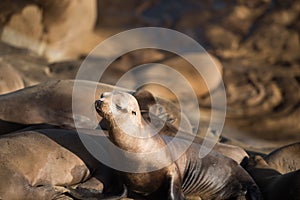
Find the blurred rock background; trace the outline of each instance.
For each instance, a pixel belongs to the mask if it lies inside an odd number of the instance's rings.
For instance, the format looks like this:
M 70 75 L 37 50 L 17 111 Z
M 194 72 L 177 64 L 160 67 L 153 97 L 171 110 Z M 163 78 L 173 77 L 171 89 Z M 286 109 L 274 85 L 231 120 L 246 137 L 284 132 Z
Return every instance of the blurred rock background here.
M 250 1 L 240 0 L 131 0 L 124 1 L 120 0 L 111 1 L 103 0 L 2 0 L 0 4 L 0 92 L 5 93 L 49 80 L 62 79 L 74 79 L 77 71 L 84 57 L 100 42 L 112 35 L 124 30 L 137 27 L 152 26 L 164 27 L 177 30 L 188 35 L 196 40 L 212 55 L 220 61 L 219 68 L 222 72 L 227 94 L 227 118 L 223 135 L 247 145 L 251 148 L 271 148 L 300 139 L 300 47 L 299 43 L 300 23 L 300 0 L 254 0 Z M 153 62 L 178 63 L 178 57 L 166 52 L 151 49 L 136 51 L 122 56 L 113 63 L 102 82 L 113 83 L 130 68 L 145 63 Z M 204 85 L 203 90 L 197 91 L 201 109 L 208 108 L 210 103 L 207 90 Z M 182 70 L 189 65 L 182 62 Z M 199 79 L 191 76 L 191 79 Z

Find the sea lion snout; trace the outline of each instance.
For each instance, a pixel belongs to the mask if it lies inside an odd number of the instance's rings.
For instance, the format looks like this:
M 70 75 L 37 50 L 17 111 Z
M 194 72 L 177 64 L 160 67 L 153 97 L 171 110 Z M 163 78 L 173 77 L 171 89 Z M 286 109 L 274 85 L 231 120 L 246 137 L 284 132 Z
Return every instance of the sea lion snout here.
M 104 117 L 104 116 L 108 111 L 106 110 L 109 110 L 105 107 L 108 107 L 107 102 L 106 96 L 105 98 L 102 94 L 101 97 L 98 101 L 97 99 L 94 104 L 96 112 L 101 116 Z
M 103 100 L 99 99 L 101 100 L 96 100 L 94 104 L 95 106 L 96 111 L 99 112 L 101 111 L 101 106 L 103 102 Z
M 103 117 L 104 117 L 105 114 L 109 114 L 109 109 L 110 111 L 109 105 L 111 101 L 112 93 L 110 92 L 105 92 L 100 95 L 100 99 L 95 101 L 95 108 L 99 115 Z

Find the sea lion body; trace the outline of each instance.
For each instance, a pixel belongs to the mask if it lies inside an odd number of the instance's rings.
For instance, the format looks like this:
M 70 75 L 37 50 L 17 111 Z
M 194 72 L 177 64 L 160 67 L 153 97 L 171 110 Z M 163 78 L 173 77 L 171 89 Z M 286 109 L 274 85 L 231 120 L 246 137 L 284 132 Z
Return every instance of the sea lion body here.
M 84 162 L 77 156 L 55 142 L 45 135 L 39 133 L 34 131 L 24 132 L 11 134 L 1 137 L 0 142 L 1 155 L 0 156 L 0 176 L 2 181 L 0 183 L 0 199 L 28 199 L 52 199 L 60 195 L 64 192 L 60 186 L 72 185 L 86 180 L 90 175 L 90 171 Z
M 151 157 L 151 153 L 155 152 L 166 145 L 170 137 L 166 136 L 162 137 L 158 134 L 154 134 L 147 128 L 145 123 L 143 123 L 138 104 L 135 98 L 128 93 L 120 92 L 114 92 L 112 93 L 103 93 L 101 99 L 95 102 L 95 107 L 97 111 L 108 123 L 110 140 L 117 146 L 126 151 L 145 154 L 141 156 L 126 157 L 126 153 L 122 154 L 127 160 L 123 165 L 129 164 L 134 167 L 147 166 L 159 166 L 163 163 L 168 163 L 168 165 L 149 172 L 133 173 L 119 171 L 127 186 L 134 191 L 140 193 L 147 195 L 153 195 L 162 188 L 165 188 L 166 196 L 155 196 L 164 199 L 185 199 L 185 195 L 190 196 L 199 196 L 203 199 L 260 199 L 260 194 L 258 188 L 250 176 L 234 161 L 214 151 L 210 152 L 205 158 L 199 158 L 199 144 L 192 144 L 179 158 L 176 162 L 172 161 L 176 152 L 185 146 L 186 140 L 180 139 L 172 146 L 168 147 L 170 151 L 161 151 L 159 155 Z
M 300 170 L 293 171 L 285 174 L 281 174 L 280 172 L 273 168 L 269 166 L 267 162 L 260 156 L 256 156 L 249 159 L 250 160 L 245 160 L 242 164 L 249 173 L 253 178 L 259 187 L 265 200 L 280 200 L 284 199 L 295 200 L 300 200 Z
M 209 154 L 202 158 L 199 157 L 199 151 L 201 147 L 198 143 L 193 143 L 191 146 L 176 162 L 182 177 L 182 189 L 185 196 L 199 196 L 203 199 L 259 199 L 259 192 L 257 187 L 252 179 L 234 160 L 228 158 L 213 149 Z
M 94 111 L 93 107 L 95 99 L 102 93 L 112 91 L 117 88 L 107 84 L 81 80 L 61 80 L 59 81 L 50 81 L 33 86 L 11 93 L 0 95 L 0 114 L 1 126 L 8 127 L 13 123 L 28 125 L 45 123 L 62 127 L 74 128 L 75 124 L 74 121 L 76 121 L 76 128 L 94 128 L 101 119 Z M 3 132 L 9 128 L 0 129 L 0 134 L 7 133 L 8 132 Z M 11 131 L 14 128 L 10 127 Z M 123 89 L 119 88 L 117 89 L 121 90 Z
M 300 169 L 300 142 L 296 143 L 284 146 L 275 150 L 269 154 L 264 158 L 270 167 L 275 169 L 281 173 L 284 174 L 290 172 L 295 171 Z
M 109 190 L 116 193 L 120 192 L 122 185 L 118 185 L 113 179 L 113 174 L 110 169 L 105 166 L 93 157 L 87 150 L 80 139 L 76 131 L 59 129 L 38 129 L 40 130 L 23 131 L 7 134 L 0 137 L 0 180 L 0 199 L 6 200 L 21 199 L 31 200 L 36 199 L 43 199 L 48 200 L 57 198 L 67 194 L 74 197 L 81 195 L 83 200 L 91 197 L 100 199 L 107 196 L 101 194 L 102 190 Z M 89 186 L 92 190 L 79 191 L 73 186 L 82 183 L 89 183 Z M 90 130 L 80 130 L 80 134 L 89 134 L 98 135 L 98 131 Z M 96 182 L 90 183 L 92 177 Z M 111 189 L 111 183 L 115 187 Z M 101 191 L 95 191 L 95 188 Z M 77 195 L 73 196 L 74 192 Z

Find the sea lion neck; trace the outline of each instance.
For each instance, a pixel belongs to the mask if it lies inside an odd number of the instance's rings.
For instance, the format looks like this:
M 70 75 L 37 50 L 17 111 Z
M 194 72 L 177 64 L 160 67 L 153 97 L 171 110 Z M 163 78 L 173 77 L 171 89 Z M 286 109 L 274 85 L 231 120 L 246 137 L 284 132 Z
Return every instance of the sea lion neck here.
M 112 142 L 116 145 L 125 150 L 135 152 L 139 151 L 137 147 L 141 144 L 145 144 L 146 139 L 147 140 L 151 140 L 152 136 L 151 134 L 151 130 L 146 127 L 141 123 L 132 123 L 132 121 L 130 118 L 126 118 L 110 117 L 108 121 L 109 129 L 109 137 Z

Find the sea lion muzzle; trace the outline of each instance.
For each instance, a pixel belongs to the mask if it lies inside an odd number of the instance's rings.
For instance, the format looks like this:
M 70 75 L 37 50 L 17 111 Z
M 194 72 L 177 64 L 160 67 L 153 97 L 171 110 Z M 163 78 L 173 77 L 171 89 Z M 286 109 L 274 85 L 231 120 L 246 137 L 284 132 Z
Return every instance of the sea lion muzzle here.
M 103 102 L 101 99 L 100 100 L 96 100 L 94 104 L 95 104 L 95 108 L 98 113 L 101 112 L 101 106 Z

